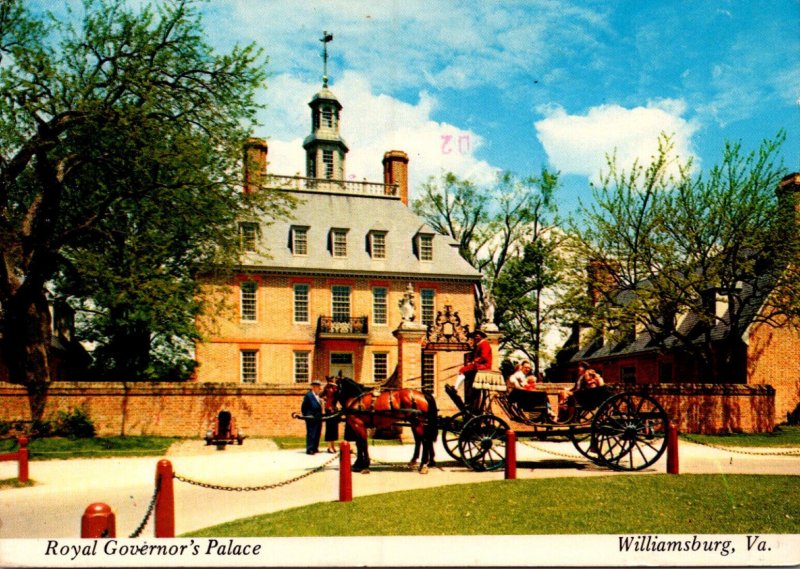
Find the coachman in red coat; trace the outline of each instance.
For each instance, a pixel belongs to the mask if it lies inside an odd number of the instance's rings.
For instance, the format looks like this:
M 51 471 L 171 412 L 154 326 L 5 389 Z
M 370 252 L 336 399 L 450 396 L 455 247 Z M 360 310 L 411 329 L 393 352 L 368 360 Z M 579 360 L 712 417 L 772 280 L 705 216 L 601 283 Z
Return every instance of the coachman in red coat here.
M 461 380 L 461 376 L 463 376 L 465 402 L 469 407 L 474 408 L 476 398 L 476 394 L 473 388 L 473 382 L 478 371 L 492 369 L 492 351 L 491 346 L 487 339 L 487 335 L 483 331 L 477 330 L 471 334 L 474 342 L 469 363 L 463 366 L 459 370 L 459 380 L 456 385 L 460 384 Z

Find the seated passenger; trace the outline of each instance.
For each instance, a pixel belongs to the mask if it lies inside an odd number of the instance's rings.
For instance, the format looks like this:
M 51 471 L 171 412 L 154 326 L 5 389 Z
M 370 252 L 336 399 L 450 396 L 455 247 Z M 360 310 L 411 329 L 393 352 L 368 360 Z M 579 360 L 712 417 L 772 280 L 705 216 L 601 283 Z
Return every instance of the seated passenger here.
M 531 375 L 528 375 L 524 387 L 525 390 L 532 391 L 536 390 L 537 385 L 536 378 L 533 374 L 529 374 Z
M 564 389 L 559 392 L 558 401 L 559 412 L 558 417 L 558 421 L 566 421 L 570 420 L 575 411 L 574 394 L 579 391 L 604 386 L 604 381 L 601 375 L 595 370 L 591 368 L 587 362 L 581 361 L 578 365 L 578 377 L 574 385 L 568 389 Z
M 532 373 L 532 364 L 526 360 L 520 364 L 518 369 L 508 378 L 508 385 L 510 389 L 527 389 L 528 378 Z

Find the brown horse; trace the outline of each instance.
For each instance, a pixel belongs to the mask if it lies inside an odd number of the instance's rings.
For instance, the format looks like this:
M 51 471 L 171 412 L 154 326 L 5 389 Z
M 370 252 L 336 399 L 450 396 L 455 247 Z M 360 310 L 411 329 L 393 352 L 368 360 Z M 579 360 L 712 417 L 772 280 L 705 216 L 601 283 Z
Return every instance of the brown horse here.
M 399 424 L 410 426 L 415 439 L 415 451 L 409 466 L 414 467 L 422 446 L 422 455 L 419 469 L 420 473 L 427 473 L 428 467 L 434 465 L 434 443 L 438 435 L 438 412 L 435 400 L 431 395 L 416 390 L 405 388 L 382 391 L 376 396 L 370 388 L 365 387 L 349 378 L 339 378 L 336 382 L 326 384 L 322 394 L 327 409 L 333 409 L 336 403 L 340 403 L 346 423 L 356 440 L 357 457 L 352 469 L 355 472 L 369 472 L 370 460 L 368 452 L 368 428 L 381 428 Z

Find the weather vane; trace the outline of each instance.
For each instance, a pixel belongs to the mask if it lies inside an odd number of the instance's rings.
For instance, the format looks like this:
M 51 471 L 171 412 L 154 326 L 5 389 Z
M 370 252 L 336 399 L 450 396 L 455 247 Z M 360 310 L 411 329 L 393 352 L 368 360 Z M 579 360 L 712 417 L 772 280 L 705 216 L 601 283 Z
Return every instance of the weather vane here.
M 333 40 L 333 34 L 326 31 L 324 31 L 323 36 L 320 40 L 323 44 L 323 60 L 324 64 L 323 71 L 323 87 L 326 88 L 328 87 L 327 60 L 328 60 L 327 44 Z

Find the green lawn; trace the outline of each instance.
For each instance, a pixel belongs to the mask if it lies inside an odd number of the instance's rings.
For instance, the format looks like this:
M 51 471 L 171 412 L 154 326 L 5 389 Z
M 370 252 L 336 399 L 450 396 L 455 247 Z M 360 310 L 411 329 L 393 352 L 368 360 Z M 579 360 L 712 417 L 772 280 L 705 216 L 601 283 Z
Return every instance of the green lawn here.
M 185 535 L 202 537 L 436 535 L 691 533 L 715 534 L 800 533 L 800 477 L 755 475 L 664 475 L 649 475 L 519 480 L 458 485 L 361 497 L 350 503 L 329 502 L 254 517 L 212 527 Z
M 271 438 L 281 450 L 305 448 L 305 437 L 297 436 L 277 436 Z M 369 439 L 369 445 L 402 445 L 401 441 L 394 439 L 389 440 L 383 439 Z M 327 447 L 327 443 L 324 441 L 320 441 L 320 448 L 323 449 Z
M 796 447 L 800 448 L 800 426 L 784 426 L 777 427 L 772 433 L 748 434 L 706 435 L 689 434 L 680 436 L 688 441 L 720 446 L 755 447 Z
M 103 437 L 71 439 L 67 438 L 51 437 L 31 440 L 28 446 L 30 460 L 45 460 L 75 458 L 92 458 L 130 456 L 163 456 L 172 444 L 182 439 L 175 437 L 132 436 L 128 437 Z M 0 453 L 8 452 L 17 450 L 17 444 L 14 439 L 0 440 Z

